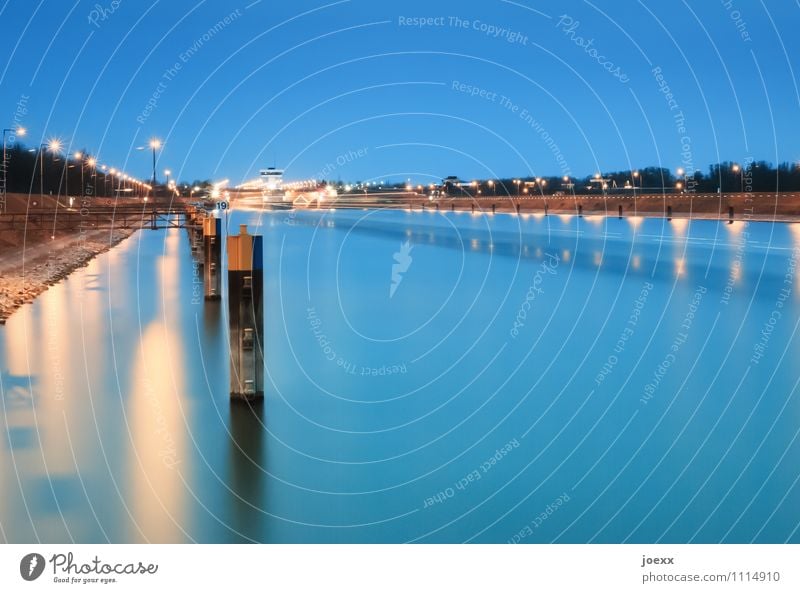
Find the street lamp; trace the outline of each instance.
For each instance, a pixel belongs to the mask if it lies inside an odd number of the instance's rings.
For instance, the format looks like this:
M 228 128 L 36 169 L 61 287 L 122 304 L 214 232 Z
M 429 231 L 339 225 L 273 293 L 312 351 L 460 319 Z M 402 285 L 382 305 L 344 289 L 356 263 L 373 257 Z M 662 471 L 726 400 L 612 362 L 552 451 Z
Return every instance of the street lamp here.
M 96 172 L 97 160 L 93 157 L 89 157 L 86 161 L 86 163 L 90 168 L 92 172 L 91 174 L 92 180 L 92 195 L 96 195 Z
M 56 154 L 60 151 L 62 144 L 60 140 L 53 138 L 45 144 L 41 144 L 39 149 L 40 171 L 40 196 L 43 201 L 44 194 L 43 175 L 44 169 L 43 165 L 44 161 L 44 151 L 45 149 L 49 150 L 52 154 Z
M 637 171 L 633 171 L 632 174 L 633 179 L 632 181 L 634 198 L 636 195 L 636 179 L 640 177 L 640 173 Z M 640 183 L 641 185 L 641 180 Z
M 166 169 L 165 168 L 164 173 L 166 177 L 166 182 L 169 187 L 170 181 L 171 169 Z
M 83 201 L 84 195 L 84 154 L 79 151 L 74 153 L 74 158 L 80 162 L 81 172 L 81 198 Z
M 3 154 L 2 158 L 3 178 L 3 192 L 2 211 L 5 212 L 7 191 L 7 164 L 6 141 L 6 132 L 15 132 L 15 137 L 24 137 L 27 132 L 26 128 L 20 127 L 16 128 L 4 128 L 2 132 L 3 140 Z
M 732 169 L 732 170 L 735 174 L 737 171 L 740 175 L 740 192 L 743 192 L 743 172 L 741 167 L 737 164 L 733 164 Z
M 104 189 L 103 192 L 105 197 L 109 197 L 108 194 L 108 169 L 107 165 L 101 165 L 101 169 L 103 172 Z
M 162 147 L 162 143 L 158 138 L 154 138 L 150 141 L 149 145 L 152 150 L 153 166 L 153 170 L 152 185 L 154 189 L 157 183 L 156 174 L 156 151 Z

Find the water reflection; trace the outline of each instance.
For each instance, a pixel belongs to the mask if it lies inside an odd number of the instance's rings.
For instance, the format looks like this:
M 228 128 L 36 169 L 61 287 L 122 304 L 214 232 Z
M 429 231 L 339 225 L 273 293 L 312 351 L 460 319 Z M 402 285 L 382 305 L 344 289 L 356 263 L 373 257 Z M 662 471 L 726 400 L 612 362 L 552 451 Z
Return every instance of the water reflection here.
M 133 367 L 131 393 L 126 406 L 130 431 L 129 488 L 134 492 L 131 508 L 133 525 L 129 538 L 136 538 L 142 533 L 146 541 L 167 542 L 179 542 L 185 538 L 185 487 L 181 473 L 186 456 L 185 447 L 185 430 L 181 400 L 185 397 L 186 389 L 182 328 L 175 318 L 175 311 L 183 300 L 180 291 L 180 267 L 184 258 L 179 256 L 180 235 L 178 229 L 168 231 L 164 244 L 164 255 L 157 258 L 156 283 L 151 287 L 159 296 L 160 309 L 155 319 L 142 328 L 138 350 Z
M 749 362 L 787 278 L 796 283 L 791 256 L 800 243 L 796 225 L 722 225 L 705 221 L 560 217 L 339 211 L 332 213 L 234 213 L 231 228 L 244 221 L 264 234 L 267 399 L 257 406 L 230 405 L 224 304 L 192 302 L 193 278 L 188 239 L 182 231 L 139 233 L 18 312 L 0 330 L 2 413 L 0 524 L 7 539 L 17 542 L 338 541 L 507 541 L 566 490 L 573 499 L 536 530 L 535 541 L 656 541 L 685 508 L 664 541 L 727 541 L 797 541 L 791 530 L 800 520 L 800 498 L 791 472 L 760 471 L 798 462 L 792 445 L 800 406 L 793 396 L 800 347 L 792 332 L 798 313 L 798 294 L 785 301 L 757 366 Z M 407 239 L 414 247 L 413 258 L 394 297 L 389 292 L 394 252 Z M 312 302 L 327 342 L 346 365 L 331 361 L 307 317 Z M 675 355 L 645 406 L 639 399 L 666 355 Z M 540 260 L 559 253 L 559 267 L 541 274 Z M 450 487 L 457 493 L 442 504 L 425 503 Z M 454 485 L 476 470 L 482 477 L 460 490 Z M 758 455 L 747 475 L 737 482 L 743 460 Z M 707 291 L 700 302 L 692 302 L 699 282 Z M 497 452 L 516 439 L 519 444 L 497 460 Z M 650 483 L 655 462 L 662 480 Z M 732 277 L 726 305 L 719 301 Z M 736 496 L 720 498 L 734 483 Z M 733 524 L 746 508 L 748 520 Z
M 269 506 L 265 486 L 266 477 L 265 472 L 264 437 L 265 433 L 263 401 L 250 404 L 240 402 L 233 402 L 230 409 L 230 423 L 231 431 L 228 451 L 229 465 L 229 481 L 232 524 L 229 526 L 232 532 L 246 541 L 265 541 L 268 535 L 265 531 L 266 519 L 265 513 Z

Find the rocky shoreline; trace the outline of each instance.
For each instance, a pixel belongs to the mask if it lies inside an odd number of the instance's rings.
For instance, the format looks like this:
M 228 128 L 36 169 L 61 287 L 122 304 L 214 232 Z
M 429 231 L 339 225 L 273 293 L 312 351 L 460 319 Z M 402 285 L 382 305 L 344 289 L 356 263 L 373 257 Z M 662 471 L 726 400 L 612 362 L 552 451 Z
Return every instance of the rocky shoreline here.
M 20 248 L 19 265 L 0 270 L 0 325 L 4 325 L 9 316 L 23 305 L 31 303 L 36 297 L 78 269 L 87 265 L 96 256 L 107 251 L 133 234 L 134 230 L 121 229 L 115 230 L 109 240 L 107 231 L 84 241 L 75 241 L 69 244 L 53 246 L 47 255 L 40 255 L 29 260 Z

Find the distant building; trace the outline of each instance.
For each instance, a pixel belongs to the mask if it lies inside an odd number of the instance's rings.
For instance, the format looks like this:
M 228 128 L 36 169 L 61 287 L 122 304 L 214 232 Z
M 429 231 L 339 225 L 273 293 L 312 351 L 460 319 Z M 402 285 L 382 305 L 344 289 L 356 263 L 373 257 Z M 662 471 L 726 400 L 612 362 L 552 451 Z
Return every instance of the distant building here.
M 469 183 L 461 180 L 456 176 L 449 176 L 442 179 L 441 192 L 443 196 L 457 196 L 468 195 L 464 188 L 469 187 Z
M 284 171 L 273 167 L 259 170 L 259 177 L 255 179 L 249 180 L 235 187 L 240 190 L 260 191 L 265 201 L 284 198 L 286 193 L 284 188 L 283 177 Z

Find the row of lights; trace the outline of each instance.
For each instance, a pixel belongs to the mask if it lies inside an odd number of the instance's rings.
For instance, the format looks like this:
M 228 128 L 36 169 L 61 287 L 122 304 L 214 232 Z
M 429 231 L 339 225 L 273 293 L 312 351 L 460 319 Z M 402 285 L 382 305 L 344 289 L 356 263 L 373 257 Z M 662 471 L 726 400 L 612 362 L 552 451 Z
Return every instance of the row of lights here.
M 104 165 L 99 165 L 100 170 L 105 174 L 115 177 L 119 180 L 120 185 L 130 185 L 130 189 L 135 189 L 151 191 L 153 186 L 135 178 L 118 169 Z M 52 138 L 47 142 L 41 145 L 39 150 L 46 150 L 54 155 L 60 154 L 63 148 L 63 142 L 57 138 Z M 73 153 L 72 158 L 81 161 L 82 166 L 87 165 L 96 172 L 98 167 L 97 158 L 78 152 Z M 23 127 L 15 128 L 4 128 L 2 132 L 3 138 L 3 163 L 6 159 L 6 134 L 13 131 L 16 137 L 26 137 L 27 129 Z M 153 177 L 155 180 L 155 152 L 164 145 L 158 138 L 150 139 L 149 146 L 153 151 L 154 163 Z M 164 172 L 168 180 L 168 184 L 172 190 L 177 192 L 177 187 L 175 181 L 169 182 L 171 171 L 167 169 Z M 8 173 L 4 168 L 4 177 Z M 194 188 L 195 192 L 200 188 Z
M 121 189 L 129 184 L 131 189 L 135 189 L 151 191 L 152 186 L 112 167 L 110 168 L 106 165 L 100 165 L 99 168 L 103 173 L 112 177 L 117 177 Z M 94 170 L 95 175 L 98 168 L 98 163 L 96 158 L 77 151 L 71 156 L 75 159 L 81 161 L 83 167 L 85 165 Z M 41 148 L 46 148 L 51 154 L 56 155 L 60 154 L 63 147 L 63 143 L 60 139 L 54 138 L 48 141 L 46 145 L 43 144 Z M 27 131 L 23 129 L 17 131 L 17 136 L 24 136 Z

